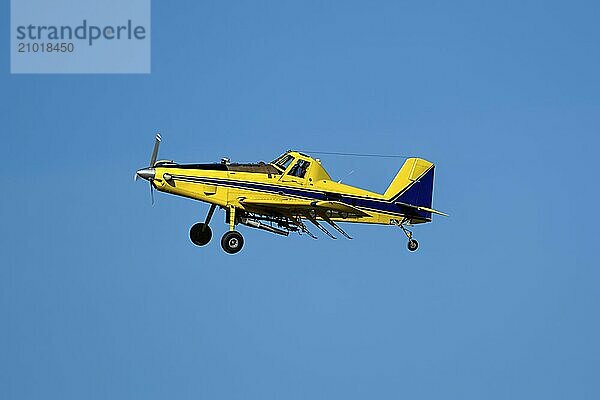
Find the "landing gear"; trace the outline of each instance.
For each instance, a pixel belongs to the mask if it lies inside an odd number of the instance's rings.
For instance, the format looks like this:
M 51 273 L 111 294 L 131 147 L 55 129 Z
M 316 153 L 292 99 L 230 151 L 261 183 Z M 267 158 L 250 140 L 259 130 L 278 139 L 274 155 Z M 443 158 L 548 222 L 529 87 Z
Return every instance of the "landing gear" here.
M 210 221 L 214 212 L 217 206 L 213 204 L 210 208 L 204 223 L 199 222 L 195 224 L 191 227 L 189 235 L 191 240 L 195 245 L 199 246 L 203 246 L 209 243 L 212 237 L 212 232 L 209 226 Z
M 396 226 L 397 224 L 403 231 L 407 237 L 408 239 L 407 247 L 409 251 L 413 252 L 417 250 L 419 245 L 417 241 L 418 240 L 416 240 L 412 238 L 413 234 L 410 230 L 405 227 L 404 225 L 410 221 L 405 218 L 400 222 L 396 222 Z
M 191 241 L 198 246 L 203 246 L 209 243 L 212 237 L 212 233 L 211 229 L 207 224 L 203 223 L 195 223 L 191 228 L 189 233 Z
M 409 251 L 416 251 L 418 247 L 418 242 L 414 239 L 409 239 L 407 246 Z
M 242 249 L 244 242 L 243 236 L 239 232 L 235 231 L 235 226 L 238 221 L 236 219 L 236 208 L 233 206 L 229 206 L 226 215 L 226 221 L 229 225 L 229 231 L 224 234 L 221 240 L 221 245 L 224 251 L 229 254 L 236 254 Z
M 221 240 L 221 245 L 224 251 L 230 254 L 234 254 L 238 252 L 242 249 L 244 242 L 243 236 L 239 232 L 232 230 L 234 231 L 229 231 L 224 234 Z

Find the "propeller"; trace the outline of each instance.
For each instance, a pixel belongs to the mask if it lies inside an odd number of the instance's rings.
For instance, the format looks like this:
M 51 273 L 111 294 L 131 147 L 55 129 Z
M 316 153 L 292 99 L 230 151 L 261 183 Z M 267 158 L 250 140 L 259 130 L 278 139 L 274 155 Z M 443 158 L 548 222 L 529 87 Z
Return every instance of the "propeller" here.
M 159 133 L 156 134 L 154 146 L 150 161 L 150 167 L 154 167 L 154 165 L 156 161 L 161 140 L 163 140 L 162 139 Z
M 152 205 L 154 205 L 153 181 L 155 174 L 154 165 L 156 162 L 157 157 L 160 144 L 162 139 L 159 133 L 156 134 L 153 150 L 151 156 L 149 167 L 138 170 L 135 175 L 135 181 L 140 178 L 148 180 L 150 185 L 151 201 Z

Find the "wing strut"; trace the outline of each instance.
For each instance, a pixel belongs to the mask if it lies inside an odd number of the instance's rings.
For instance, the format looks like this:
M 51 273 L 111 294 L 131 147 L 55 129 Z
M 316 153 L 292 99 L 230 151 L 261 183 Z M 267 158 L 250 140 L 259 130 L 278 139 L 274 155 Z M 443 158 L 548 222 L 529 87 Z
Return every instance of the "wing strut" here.
M 309 214 L 306 214 L 306 218 L 311 222 L 324 233 L 333 239 L 337 239 L 336 237 L 332 235 L 329 231 L 320 224 L 319 223 L 316 219 Z
M 330 225 L 340 233 L 348 239 L 353 239 L 352 237 L 347 234 L 344 230 L 328 217 L 325 215 L 320 216 Z

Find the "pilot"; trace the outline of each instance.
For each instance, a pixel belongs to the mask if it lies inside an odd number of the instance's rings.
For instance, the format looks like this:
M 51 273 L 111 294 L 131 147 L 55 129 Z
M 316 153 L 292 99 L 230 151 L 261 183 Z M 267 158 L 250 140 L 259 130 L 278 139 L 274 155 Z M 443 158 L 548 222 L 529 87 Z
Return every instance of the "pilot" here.
M 302 178 L 305 176 L 307 168 L 309 164 L 307 161 L 302 161 L 298 172 L 298 177 Z
M 299 163 L 298 163 L 293 166 L 288 174 L 292 176 L 300 176 L 298 175 L 299 169 Z

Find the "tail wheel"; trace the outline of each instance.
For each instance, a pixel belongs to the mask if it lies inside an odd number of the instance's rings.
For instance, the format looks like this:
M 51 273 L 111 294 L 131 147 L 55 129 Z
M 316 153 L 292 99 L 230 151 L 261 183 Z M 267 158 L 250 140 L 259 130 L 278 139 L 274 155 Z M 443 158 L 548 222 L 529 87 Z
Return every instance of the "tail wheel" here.
M 227 231 L 223 236 L 221 240 L 221 244 L 224 251 L 230 254 L 234 254 L 238 252 L 242 249 L 244 242 L 243 236 L 239 232 L 235 231 Z
M 195 245 L 199 246 L 203 246 L 209 243 L 212 237 L 212 233 L 211 229 L 207 224 L 203 223 L 196 223 L 191 227 L 189 235 L 190 235 L 190 239 Z
M 418 247 L 419 246 L 417 241 L 416 240 L 411 238 L 411 240 L 410 238 L 407 245 L 408 249 L 408 250 L 412 251 L 416 251 Z

